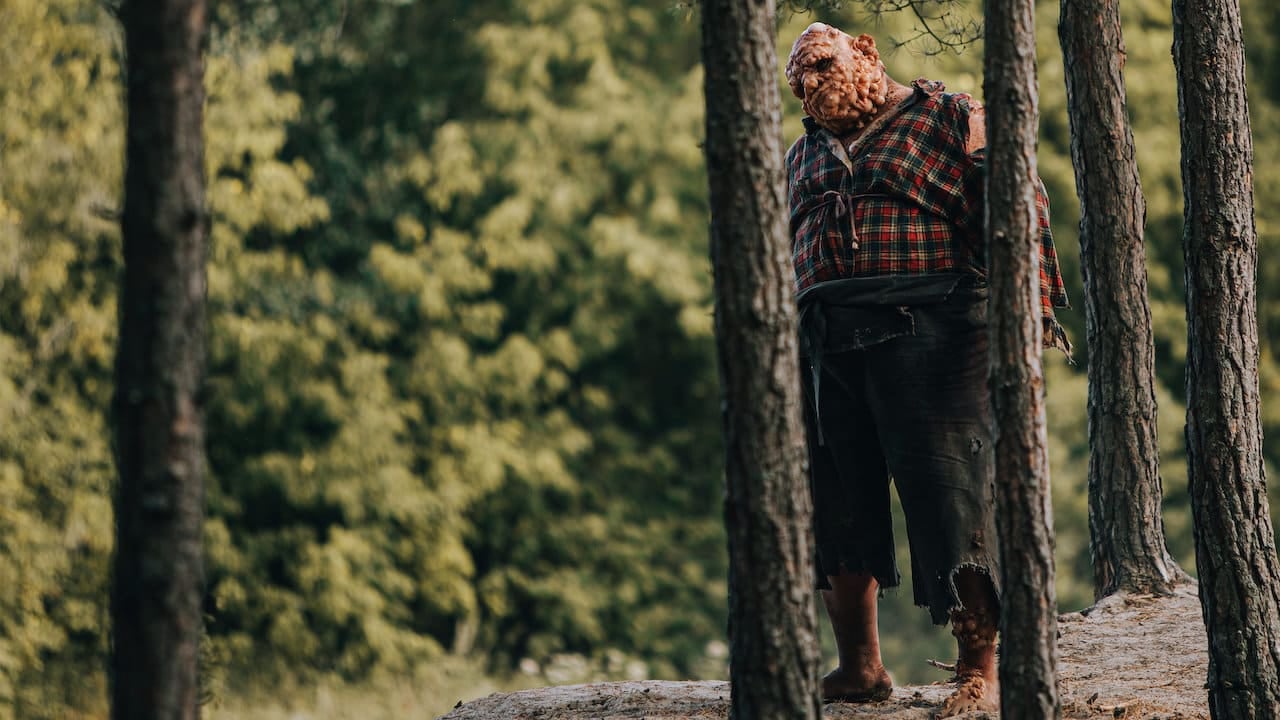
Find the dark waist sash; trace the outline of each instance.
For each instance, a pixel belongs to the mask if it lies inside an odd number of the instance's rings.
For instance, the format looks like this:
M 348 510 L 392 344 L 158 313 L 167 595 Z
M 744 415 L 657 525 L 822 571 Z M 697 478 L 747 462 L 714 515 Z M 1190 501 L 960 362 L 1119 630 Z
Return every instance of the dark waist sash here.
M 820 420 L 820 385 L 823 354 L 862 349 L 915 332 L 912 308 L 951 301 L 974 302 L 988 297 L 988 289 L 984 278 L 970 273 L 936 273 L 916 276 L 893 276 L 841 279 L 814 284 L 797 295 L 801 354 L 810 358 L 819 443 L 824 443 Z

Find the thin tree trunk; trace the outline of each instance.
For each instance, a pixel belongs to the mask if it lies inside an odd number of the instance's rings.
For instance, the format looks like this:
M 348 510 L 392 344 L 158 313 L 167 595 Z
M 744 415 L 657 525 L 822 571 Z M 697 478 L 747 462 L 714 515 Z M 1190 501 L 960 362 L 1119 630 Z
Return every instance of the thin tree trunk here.
M 1001 685 L 1001 717 L 1005 720 L 1043 720 L 1059 716 L 1060 706 L 1056 680 L 1056 601 L 1054 591 L 1053 539 L 1047 456 L 1042 357 L 1042 326 L 1038 279 L 1040 258 L 1035 192 L 1038 184 L 1035 155 L 1038 101 L 1032 0 L 988 0 L 986 7 L 986 46 L 984 62 L 984 93 L 987 103 L 986 229 L 989 249 L 992 366 L 991 387 L 997 430 L 995 447 L 997 522 L 1002 559 L 1001 575 L 1003 588 L 999 670 Z
M 731 649 L 731 717 L 740 720 L 771 718 L 815 719 L 821 716 L 817 682 L 817 640 L 810 527 L 812 510 L 804 473 L 806 458 L 799 407 L 799 376 L 792 272 L 786 239 L 783 161 L 773 0 L 705 0 L 701 3 L 706 105 L 706 154 L 710 189 L 711 247 L 716 289 L 716 329 L 723 400 L 727 487 L 725 510 L 730 560 L 729 634 Z
M 1241 24 L 1237 0 L 1173 0 L 1174 59 L 1177 72 L 1184 190 L 1184 239 L 1188 329 L 1186 442 L 1200 595 L 1210 648 L 1208 683 L 1211 716 L 1221 720 L 1273 719 L 1280 704 L 1280 575 L 1269 512 L 1261 450 L 1255 281 L 1258 243 L 1253 219 L 1252 150 L 1246 95 Z
M 120 301 L 120 327 L 113 406 L 116 460 L 120 477 L 116 509 L 117 535 L 113 592 L 112 717 L 119 720 L 188 719 L 199 717 L 198 660 L 203 584 L 202 553 L 204 440 L 201 392 L 205 369 L 205 302 L 206 214 L 204 202 L 202 52 L 206 29 L 205 0 L 126 0 L 121 10 L 127 55 L 127 127 L 125 197 L 122 223 L 125 267 Z
M 1061 0 L 1059 33 L 1064 59 L 1073 164 L 1081 206 L 1080 239 L 1085 296 L 1089 389 L 1089 522 L 1095 598 L 1118 592 L 1167 593 L 1186 577 L 1166 549 L 1161 509 L 1162 500 L 1154 377 L 1154 351 L 1143 241 L 1146 205 L 1139 179 L 1122 72 L 1124 51 L 1118 0 Z

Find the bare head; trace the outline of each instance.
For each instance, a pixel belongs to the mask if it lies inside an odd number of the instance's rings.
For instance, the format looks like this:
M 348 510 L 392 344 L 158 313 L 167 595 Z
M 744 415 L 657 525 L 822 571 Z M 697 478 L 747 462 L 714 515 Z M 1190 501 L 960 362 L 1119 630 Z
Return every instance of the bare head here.
M 838 135 L 862 128 L 887 100 L 890 85 L 873 38 L 865 34 L 855 38 L 827 24 L 814 22 L 797 39 L 790 54 L 785 72 L 792 91 L 801 100 L 805 112 L 823 127 Z

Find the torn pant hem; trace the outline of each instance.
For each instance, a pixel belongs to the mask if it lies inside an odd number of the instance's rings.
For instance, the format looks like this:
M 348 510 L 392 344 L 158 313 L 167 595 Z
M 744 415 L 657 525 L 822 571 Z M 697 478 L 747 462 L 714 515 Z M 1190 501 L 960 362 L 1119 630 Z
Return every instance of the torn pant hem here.
M 916 606 L 929 609 L 933 624 L 943 626 L 949 624 L 953 613 L 963 612 L 965 608 L 959 597 L 956 581 L 957 574 L 965 570 L 972 570 L 988 579 L 995 600 L 996 612 L 1000 613 L 1001 603 L 1001 592 L 997 577 L 993 574 L 992 569 L 983 563 L 970 561 L 957 564 L 946 574 L 945 585 L 947 600 L 947 605 L 944 609 L 936 607 L 937 603 L 926 600 L 922 602 L 917 598 Z M 939 581 L 943 583 L 943 578 L 939 576 Z

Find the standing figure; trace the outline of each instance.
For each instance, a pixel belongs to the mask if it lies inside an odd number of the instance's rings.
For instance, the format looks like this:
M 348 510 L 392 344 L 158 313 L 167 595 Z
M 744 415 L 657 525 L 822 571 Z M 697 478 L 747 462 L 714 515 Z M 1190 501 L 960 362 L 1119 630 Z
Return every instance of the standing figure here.
M 790 223 L 800 318 L 803 377 L 818 578 L 838 648 L 839 666 L 822 680 L 825 701 L 879 701 L 891 696 L 892 681 L 881 661 L 877 624 L 879 590 L 899 585 L 889 494 L 891 477 L 906 515 L 915 604 L 928 608 L 935 624 L 951 623 L 958 646 L 954 691 L 937 716 L 999 708 L 996 642 L 1000 609 L 1000 585 L 994 509 L 994 431 L 988 384 L 987 290 L 983 230 L 984 117 L 981 106 L 968 95 L 945 93 L 942 83 L 921 79 L 905 86 L 888 76 L 871 36 L 852 37 L 824 23 L 814 23 L 796 40 L 786 67 L 787 80 L 806 111 L 805 131 L 787 153 Z M 1037 202 L 1041 232 L 1040 284 L 1046 345 L 1070 352 L 1069 342 L 1052 309 L 1068 306 L 1048 225 L 1048 202 L 1038 183 Z

